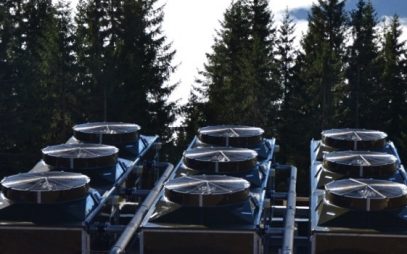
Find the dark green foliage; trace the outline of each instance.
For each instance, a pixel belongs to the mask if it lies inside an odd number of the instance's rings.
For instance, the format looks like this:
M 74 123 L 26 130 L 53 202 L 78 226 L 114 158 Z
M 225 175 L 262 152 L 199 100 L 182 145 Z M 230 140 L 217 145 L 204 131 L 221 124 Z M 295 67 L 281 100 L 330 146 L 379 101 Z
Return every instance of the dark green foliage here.
M 168 130 L 168 126 L 174 119 L 174 103 L 167 103 L 167 99 L 175 86 L 166 84 L 170 74 L 175 70 L 171 63 L 175 51 L 171 50 L 171 44 L 167 43 L 160 26 L 163 20 L 163 7 L 156 7 L 156 0 L 126 0 L 120 1 L 92 0 L 88 2 L 81 1 L 78 7 L 76 39 L 79 70 L 78 79 L 84 90 L 83 108 L 87 108 L 85 118 L 92 121 L 99 120 L 136 122 L 143 127 L 144 133 L 155 134 L 159 133 L 167 141 L 171 135 Z
M 375 30 L 377 23 L 374 9 L 370 2 L 360 0 L 355 10 L 351 11 L 348 23 L 343 0 L 320 0 L 312 6 L 309 16 L 308 30 L 301 42 L 302 50 L 294 48 L 294 24 L 287 11 L 282 24 L 276 32 L 267 0 L 236 0 L 227 9 L 204 68 L 196 82 L 188 102 L 182 110 L 185 128 L 179 128 L 177 142 L 166 144 L 167 158 L 177 158 L 201 126 L 222 123 L 255 125 L 264 128 L 269 136 L 277 137 L 282 149 L 279 160 L 297 164 L 301 178 L 307 183 L 306 170 L 309 165 L 309 142 L 311 138 L 319 138 L 320 130 L 337 127 L 361 127 L 385 130 L 396 144 L 405 160 L 407 156 L 407 83 L 406 45 L 401 40 L 401 24 L 396 15 L 380 36 Z M 158 0 L 80 0 L 74 24 L 71 11 L 64 0 L 55 5 L 49 0 L 2 0 L 0 4 L 0 140 L 1 167 L 28 168 L 39 159 L 39 149 L 48 144 L 62 142 L 69 137 L 72 125 L 77 122 L 102 120 L 135 122 L 143 126 L 143 133 L 158 134 L 166 141 L 172 141 L 172 131 L 167 127 L 175 120 L 176 104 L 166 101 L 175 86 L 167 83 L 175 67 L 171 64 L 174 54 L 161 29 L 164 15 L 163 6 L 158 6 Z M 306 184 L 301 182 L 300 191 L 305 192 Z
M 322 129 L 337 127 L 343 101 L 345 54 L 345 44 L 346 14 L 344 8 L 344 2 L 336 0 L 319 0 L 311 9 L 309 16 L 308 30 L 301 42 L 302 50 L 298 54 L 293 65 L 291 57 L 293 50 L 290 46 L 289 39 L 290 23 L 287 14 L 280 32 L 278 50 L 280 57 L 280 78 L 284 88 L 284 95 L 281 110 L 281 126 L 279 130 L 279 134 L 283 158 L 289 162 L 294 164 L 299 168 L 301 192 L 306 194 L 308 179 L 307 174 L 309 166 L 309 143 L 312 138 L 318 138 Z
M 293 150 L 296 146 L 291 146 L 290 141 L 295 141 L 294 133 L 298 129 L 293 120 L 297 121 L 301 118 L 293 117 L 293 114 L 300 115 L 298 105 L 295 105 L 297 98 L 303 96 L 299 94 L 298 88 L 302 88 L 296 83 L 295 74 L 295 61 L 296 54 L 293 43 L 295 38 L 294 34 L 295 30 L 295 25 L 293 20 L 290 16 L 287 9 L 282 22 L 282 23 L 278 30 L 277 47 L 276 55 L 278 56 L 277 65 L 279 76 L 278 80 L 283 90 L 282 96 L 282 100 L 279 114 L 278 135 L 282 148 L 282 154 L 285 155 L 292 154 Z
M 242 116 L 245 117 L 244 122 L 251 125 L 263 126 L 268 132 L 268 134 L 274 134 L 277 126 L 278 108 L 278 102 L 282 95 L 281 85 L 278 81 L 278 72 L 276 64 L 274 48 L 275 44 L 275 30 L 273 26 L 273 19 L 266 0 L 254 0 L 249 4 L 250 12 L 251 34 L 250 38 L 249 52 L 248 56 L 244 62 L 244 72 L 245 92 L 241 94 L 247 94 L 247 91 L 251 91 L 252 101 L 247 101 L 247 108 L 243 109 Z
M 75 19 L 77 27 L 75 33 L 75 50 L 77 55 L 78 69 L 78 82 L 82 88 L 81 104 L 80 108 L 84 109 L 82 117 L 90 121 L 99 121 L 108 119 L 107 112 L 109 95 L 113 85 L 113 69 L 115 65 L 109 37 L 112 33 L 114 17 L 109 11 L 111 1 L 107 0 L 82 0 L 78 2 L 77 13 Z
M 168 103 L 166 100 L 176 86 L 168 84 L 169 76 L 175 70 L 171 63 L 175 52 L 171 48 L 171 44 L 166 42 L 166 37 L 162 34 L 161 25 L 163 21 L 163 6 L 155 7 L 157 0 L 141 1 L 124 1 L 124 17 L 120 29 L 125 32 L 122 37 L 117 51 L 118 59 L 118 74 L 117 79 L 120 83 L 117 87 L 117 101 L 116 105 L 122 105 L 111 114 L 115 116 L 117 120 L 132 121 L 138 122 L 144 129 L 145 133 L 155 134 L 159 133 L 164 140 L 169 140 L 171 134 L 167 126 L 175 120 L 175 103 Z
M 302 83 L 299 77 L 303 70 L 301 69 L 304 65 L 302 56 L 297 57 L 298 53 L 294 46 L 294 39 L 295 25 L 287 10 L 282 21 L 282 23 L 278 30 L 278 38 L 276 44 L 277 48 L 279 81 L 283 89 L 282 101 L 279 113 L 278 136 L 278 142 L 281 148 L 278 157 L 279 162 L 291 163 L 298 166 L 299 181 L 298 190 L 301 193 L 307 193 L 307 182 L 310 177 L 307 177 L 308 167 L 308 153 L 303 151 L 308 151 L 309 141 L 304 138 L 305 126 L 309 126 L 312 124 L 307 117 L 309 110 L 307 106 L 310 99 L 306 92 L 306 84 Z
M 294 47 L 294 38 L 295 26 L 292 19 L 287 10 L 281 25 L 278 30 L 277 48 L 279 81 L 283 89 L 283 95 L 279 114 L 278 137 L 279 143 L 281 147 L 281 152 L 278 157 L 282 160 L 297 164 L 304 165 L 308 156 L 303 152 L 308 150 L 308 141 L 304 139 L 304 128 L 299 126 L 311 125 L 307 117 L 309 110 L 307 101 L 311 100 L 306 93 L 306 84 L 302 82 L 299 76 L 303 71 L 304 64 L 303 63 L 304 59 L 301 55 L 297 58 L 298 53 Z
M 202 84 L 207 89 L 206 93 L 209 100 L 207 104 L 206 116 L 208 123 L 214 124 L 217 123 L 242 123 L 241 115 L 243 108 L 247 107 L 247 100 L 253 100 L 251 90 L 246 90 L 242 79 L 243 65 L 249 50 L 249 45 L 250 23 L 248 15 L 249 11 L 246 1 L 237 1 L 231 5 L 225 14 L 222 24 L 222 28 L 218 33 L 215 43 L 212 48 L 213 53 L 207 55 L 208 62 L 203 73 Z M 244 98 L 241 94 L 245 94 Z
M 54 5 L 51 0 L 37 0 L 27 1 L 7 0 L 0 3 L 0 81 L 2 88 L 0 92 L 0 115 L 2 119 L 0 126 L 0 157 L 2 167 L 23 168 L 29 169 L 40 157 L 40 149 L 48 144 L 64 142 L 72 133 L 71 126 L 77 122 L 101 120 L 126 121 L 139 123 L 143 127 L 144 133 L 159 134 L 167 141 L 171 136 L 168 126 L 174 119 L 174 103 L 166 103 L 167 98 L 174 88 L 166 84 L 174 68 L 171 63 L 174 53 L 160 29 L 163 18 L 162 6 L 156 6 L 156 0 L 123 0 L 119 1 L 103 0 L 80 1 L 76 18 L 76 28 L 72 21 L 72 12 L 66 1 L 62 0 Z
M 213 52 L 207 55 L 208 62 L 205 66 L 205 70 L 201 74 L 199 82 L 205 89 L 204 95 L 208 98 L 207 102 L 196 106 L 202 108 L 201 114 L 208 124 L 232 123 L 237 124 L 245 124 L 262 126 L 267 130 L 271 130 L 277 119 L 278 106 L 277 102 L 281 95 L 281 89 L 277 81 L 277 73 L 273 47 L 275 39 L 271 12 L 268 9 L 267 1 L 261 0 L 248 1 L 240 0 L 231 4 L 224 16 L 221 29 L 218 33 L 212 48 Z M 197 115 L 198 110 L 192 110 L 194 97 L 187 106 L 189 113 L 195 114 L 187 116 L 187 122 L 197 125 L 193 120 Z
M 353 44 L 349 48 L 349 56 L 347 72 L 347 77 L 349 81 L 348 96 L 345 114 L 347 116 L 345 122 L 352 127 L 373 128 L 372 124 L 376 118 L 376 112 L 377 108 L 373 106 L 377 100 L 377 92 L 381 90 L 379 78 L 380 68 L 378 58 L 377 36 L 375 32 L 376 21 L 375 12 L 371 3 L 360 0 L 357 5 L 357 9 L 351 12 L 351 23 Z
M 278 67 L 279 81 L 282 87 L 283 91 L 283 96 L 282 108 L 290 107 L 289 106 L 291 99 L 291 95 L 293 91 L 294 87 L 293 80 L 293 71 L 295 63 L 295 59 L 296 51 L 293 44 L 294 44 L 295 36 L 294 34 L 295 30 L 295 24 L 287 9 L 283 18 L 282 23 L 278 30 L 277 49 L 278 61 L 277 59 Z
M 32 164 L 39 153 L 39 149 L 44 145 L 50 133 L 49 120 L 52 115 L 52 109 L 48 103 L 48 78 L 53 74 L 51 69 L 53 54 L 48 50 L 54 46 L 56 33 L 54 18 L 55 11 L 50 0 L 20 1 L 10 1 L 5 2 L 3 16 L 7 25 L 3 27 L 4 31 L 3 36 L 1 53 L 5 66 L 4 73 L 1 78 L 5 89 L 1 91 L 2 110 L 0 110 L 3 117 L 2 134 L 2 152 L 22 153 L 21 162 L 17 166 L 26 166 Z
M 204 126 L 207 124 L 205 116 L 205 107 L 206 105 L 204 101 L 202 101 L 203 93 L 202 89 L 194 85 L 189 96 L 188 102 L 182 109 L 182 115 L 185 119 L 182 125 L 186 128 L 182 131 L 177 139 L 178 141 L 178 145 L 185 146 L 193 139 L 196 133 L 199 128 Z M 197 80 L 198 84 L 201 81 Z
M 380 108 L 377 112 L 379 121 L 383 124 L 382 127 L 401 149 L 402 154 L 402 158 L 406 158 L 407 154 L 406 139 L 407 121 L 406 123 L 407 109 L 406 97 L 407 91 L 406 62 L 406 53 L 405 42 L 400 40 L 401 32 L 401 27 L 398 16 L 394 16 L 385 30 L 384 35 L 382 49 L 380 53 L 380 61 L 382 64 L 381 82 L 382 84 L 381 91 L 376 94 L 376 98 L 381 98 L 375 103 L 379 103 Z
M 0 4 L 0 81 L 1 85 L 0 102 L 0 115 L 2 119 L 0 123 L 0 132 L 5 133 L 12 129 L 11 121 L 14 121 L 14 109 L 15 105 L 14 101 L 13 90 L 12 67 L 10 53 L 9 49 L 11 48 L 14 41 L 13 33 L 15 29 L 12 24 L 14 18 L 8 10 L 13 6 L 11 1 L 2 1 Z M 14 141 L 5 135 L 0 135 L 0 141 L 2 145 L 2 152 L 12 150 L 14 146 Z
M 310 106 L 308 116 L 315 123 L 311 126 L 311 136 L 307 134 L 306 138 L 319 135 L 320 130 L 328 128 L 337 127 L 339 121 L 335 121 L 337 115 L 341 110 L 342 99 L 340 94 L 344 86 L 344 71 L 345 43 L 346 15 L 344 8 L 344 1 L 336 0 L 319 0 L 317 4 L 312 6 L 309 18 L 308 31 L 302 41 L 304 65 L 300 78 L 307 86 L 308 93 L 313 96 L 313 100 L 309 102 Z
M 73 25 L 71 15 L 71 10 L 68 3 L 64 0 L 60 0 L 55 7 L 55 15 L 53 24 L 54 34 L 49 37 L 53 39 L 48 44 L 47 51 L 49 55 L 49 70 L 47 74 L 47 90 L 43 97 L 47 99 L 47 105 L 51 110 L 51 117 L 43 120 L 48 121 L 49 127 L 49 135 L 46 142 L 59 143 L 63 143 L 72 132 L 71 128 L 80 116 L 81 112 L 78 104 L 79 100 L 81 87 L 77 85 L 75 78 L 76 68 L 76 60 L 74 56 L 74 44 Z

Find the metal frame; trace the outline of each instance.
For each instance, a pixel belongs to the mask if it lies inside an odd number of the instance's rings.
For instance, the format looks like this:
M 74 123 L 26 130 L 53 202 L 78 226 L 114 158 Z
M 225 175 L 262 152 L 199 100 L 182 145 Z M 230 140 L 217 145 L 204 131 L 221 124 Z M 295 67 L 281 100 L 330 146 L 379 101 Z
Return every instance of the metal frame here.
M 102 190 L 102 196 L 98 201 L 97 205 L 86 217 L 84 221 L 67 225 L 55 226 L 47 226 L 35 225 L 31 226 L 26 223 L 0 222 L 0 228 L 21 229 L 28 228 L 34 230 L 59 230 L 63 231 L 67 230 L 82 231 L 82 241 L 81 245 L 82 253 L 91 253 L 91 248 L 90 244 L 93 232 L 101 232 L 101 231 L 114 237 L 118 237 L 118 241 L 112 248 L 113 251 L 121 247 L 125 248 L 134 232 L 134 229 L 142 218 L 154 197 L 154 192 L 163 182 L 172 170 L 173 166 L 169 163 L 159 163 L 158 158 L 160 145 L 158 136 L 146 136 L 140 135 L 139 146 L 137 153 L 132 154 L 134 158 L 125 158 L 132 163 L 126 165 L 120 161 L 117 162 L 122 170 L 122 174 L 118 177 L 111 187 Z M 145 155 L 153 149 L 157 149 L 154 152 L 153 165 L 161 168 L 165 168 L 165 172 L 163 176 L 157 184 L 158 184 L 145 199 L 137 208 L 136 212 L 128 225 L 112 224 L 105 223 L 104 225 L 100 225 L 97 221 L 104 207 L 112 204 L 108 203 L 116 196 L 128 197 L 126 189 L 123 185 L 130 175 L 136 174 L 140 180 L 140 172 L 137 172 L 138 168 L 142 165 Z M 49 170 L 45 164 L 40 161 L 31 171 L 45 171 Z M 78 142 L 71 138 L 67 142 Z M 116 214 L 110 214 L 111 217 Z M 149 191 L 145 191 L 146 195 Z M 114 209 L 111 212 L 114 213 Z M 120 214 L 116 215 L 120 217 Z
M 377 229 L 364 229 L 340 227 L 334 227 L 318 226 L 319 217 L 317 209 L 322 205 L 322 200 L 325 190 L 318 188 L 319 170 L 323 162 L 319 158 L 321 153 L 320 144 L 320 140 L 311 140 L 310 145 L 310 157 L 311 161 L 310 174 L 310 199 L 309 208 L 310 212 L 309 216 L 310 220 L 310 253 L 315 253 L 316 249 L 316 239 L 318 235 L 323 236 L 339 236 L 344 235 L 348 236 L 352 235 L 356 237 L 361 237 L 365 235 L 371 237 L 392 237 L 394 236 L 402 238 L 406 238 L 406 235 L 397 235 L 382 233 Z M 401 162 L 396 148 L 392 142 L 388 141 L 384 149 L 378 151 L 381 152 L 388 153 L 393 155 L 397 158 L 398 168 L 398 172 L 406 185 L 407 179 L 405 170 Z
M 296 189 L 297 169 L 293 166 L 273 164 L 275 150 L 278 148 L 274 139 L 266 139 L 265 141 L 267 146 L 270 150 L 267 155 L 267 158 L 261 161 L 259 168 L 264 178 L 260 187 L 263 191 L 258 200 L 258 204 L 259 211 L 256 215 L 255 223 L 256 228 L 254 232 L 262 239 L 263 248 L 262 253 L 268 253 L 268 248 L 272 246 L 276 247 L 281 253 L 288 254 L 294 253 L 294 243 L 296 232 L 296 225 L 297 221 L 295 217 L 296 211 Z M 281 218 L 284 222 L 284 226 L 277 228 L 273 228 L 268 225 L 264 225 L 265 217 L 269 215 L 264 213 L 269 203 L 268 200 L 276 200 L 274 199 L 284 200 L 287 204 L 282 207 L 269 206 L 271 218 L 275 215 L 274 210 L 278 210 L 282 213 Z M 289 186 L 286 192 L 275 192 L 275 179 L 276 171 L 280 172 L 284 171 L 289 173 L 288 181 Z M 160 186 L 160 193 L 156 196 L 156 200 L 151 205 L 151 207 L 141 223 L 141 227 L 145 226 L 148 222 L 150 217 L 154 211 L 163 193 L 163 186 Z M 175 178 L 177 173 L 183 163 L 181 159 L 167 179 Z M 195 148 L 198 144 L 196 136 L 189 145 L 186 150 Z M 152 229 L 146 228 L 145 231 L 153 231 L 158 229 Z M 171 229 L 163 228 L 164 231 L 170 231 Z M 120 252 L 110 252 L 113 253 L 122 253 Z M 304 240 L 308 241 L 308 237 Z

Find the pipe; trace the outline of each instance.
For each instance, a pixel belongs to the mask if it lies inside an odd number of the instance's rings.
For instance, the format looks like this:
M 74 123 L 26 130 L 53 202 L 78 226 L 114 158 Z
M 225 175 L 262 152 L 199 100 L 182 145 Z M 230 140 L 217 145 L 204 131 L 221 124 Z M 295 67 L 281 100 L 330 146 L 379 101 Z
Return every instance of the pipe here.
M 110 254 L 120 254 L 124 253 L 125 249 L 133 236 L 136 232 L 140 225 L 144 217 L 153 204 L 156 200 L 156 198 L 160 195 L 162 187 L 165 182 L 171 174 L 174 168 L 172 164 L 168 163 L 164 163 L 161 165 L 167 165 L 166 170 L 157 182 L 154 187 L 136 212 L 134 216 L 116 242 L 111 249 Z
M 287 201 L 287 209 L 285 219 L 285 227 L 283 239 L 283 243 L 282 254 L 292 254 L 293 252 L 294 235 L 295 229 L 295 221 L 296 199 L 296 187 L 297 171 L 297 167 L 291 166 L 290 182 Z
M 84 222 L 84 226 L 88 227 L 92 221 L 102 209 L 106 204 L 109 199 L 109 197 L 115 193 L 117 189 L 121 188 L 120 187 L 123 183 L 134 170 L 136 170 L 136 167 L 141 160 L 144 155 L 149 151 L 153 144 L 157 141 L 158 137 L 157 135 L 154 140 L 149 146 L 145 147 L 145 148 L 132 163 L 132 165 L 121 175 L 112 188 L 103 194 L 102 199 L 98 205 L 86 218 Z M 142 138 L 143 142 L 145 141 Z
M 91 212 L 86 218 L 83 223 L 84 224 L 86 228 L 88 228 L 91 222 L 102 209 L 105 206 L 108 199 L 116 190 L 116 186 L 113 186 L 112 188 L 103 195 L 101 200 L 97 207 L 91 211 Z

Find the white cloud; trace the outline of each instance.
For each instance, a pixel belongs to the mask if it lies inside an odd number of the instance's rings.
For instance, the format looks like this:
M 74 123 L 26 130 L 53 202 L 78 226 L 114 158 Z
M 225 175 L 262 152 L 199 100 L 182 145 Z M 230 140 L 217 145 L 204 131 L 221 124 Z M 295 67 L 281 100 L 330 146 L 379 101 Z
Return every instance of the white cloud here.
M 276 21 L 281 20 L 282 16 L 287 8 L 290 12 L 291 11 L 298 9 L 307 9 L 311 7 L 313 2 L 317 1 L 315 0 L 284 0 L 286 1 L 278 0 L 269 0 L 269 5 L 271 9 L 274 14 Z
M 269 4 L 272 9 L 274 12 L 278 12 L 285 11 L 286 7 L 287 8 L 290 10 L 302 8 L 307 8 L 311 7 L 312 3 L 316 1 L 317 0 L 284 0 L 269 0 Z

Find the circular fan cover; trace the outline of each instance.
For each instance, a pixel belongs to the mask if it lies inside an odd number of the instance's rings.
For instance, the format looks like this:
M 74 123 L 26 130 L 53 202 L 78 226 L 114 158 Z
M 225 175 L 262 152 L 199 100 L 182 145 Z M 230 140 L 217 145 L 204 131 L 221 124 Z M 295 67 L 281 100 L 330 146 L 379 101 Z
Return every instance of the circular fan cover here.
M 90 179 L 86 176 L 78 173 L 60 172 L 49 171 L 51 172 L 31 173 L 24 173 L 6 177 L 0 182 L 3 194 L 7 198 L 16 202 L 40 204 L 48 204 L 60 202 L 66 202 L 81 199 L 87 196 Z
M 360 150 L 381 149 L 385 147 L 386 143 L 387 134 L 383 132 L 374 130 L 356 129 L 332 129 L 321 132 L 322 138 L 322 142 L 326 145 L 331 147 L 335 149 L 356 150 Z
M 342 174 L 347 176 L 354 177 L 387 177 L 392 175 L 396 172 L 397 168 L 397 158 L 390 154 L 383 153 L 377 152 L 355 151 L 343 151 L 339 152 L 332 152 L 324 155 L 323 163 L 324 168 L 330 171 Z
M 219 175 L 197 175 L 195 176 L 180 177 L 168 181 L 165 185 L 165 194 L 168 199 L 173 202 L 181 205 L 197 207 L 209 207 L 222 206 L 242 203 L 242 202 L 246 201 L 249 196 L 250 183 L 243 179 L 234 177 Z
M 96 144 L 60 144 L 62 145 L 49 146 L 43 149 L 42 148 L 43 159 L 45 163 L 58 169 L 69 169 L 74 170 L 98 168 L 107 168 L 115 166 L 117 160 L 118 148 L 111 146 Z
M 209 148 L 197 148 L 188 150 L 184 154 L 184 162 L 186 166 L 193 169 L 201 172 L 212 173 L 241 173 L 249 171 L 256 166 L 257 158 L 257 153 L 253 150 L 242 148 L 214 147 Z
M 140 126 L 136 124 L 129 123 L 113 122 L 94 122 L 92 123 L 78 124 L 73 127 L 73 130 L 75 138 L 83 142 L 92 143 L 106 144 L 111 145 L 124 145 L 138 142 Z
M 370 179 L 354 179 L 353 178 L 340 180 L 329 182 L 325 187 L 326 191 L 326 199 L 331 203 L 337 206 L 358 210 L 371 211 L 376 211 L 388 209 L 395 209 L 403 207 L 407 205 L 407 186 L 399 183 L 384 180 Z
M 262 141 L 263 137 L 264 130 L 260 128 L 256 127 L 245 126 L 235 125 L 221 125 L 217 126 L 209 126 L 198 129 L 198 136 L 201 141 L 208 144 L 223 146 L 246 147 L 254 147 Z

